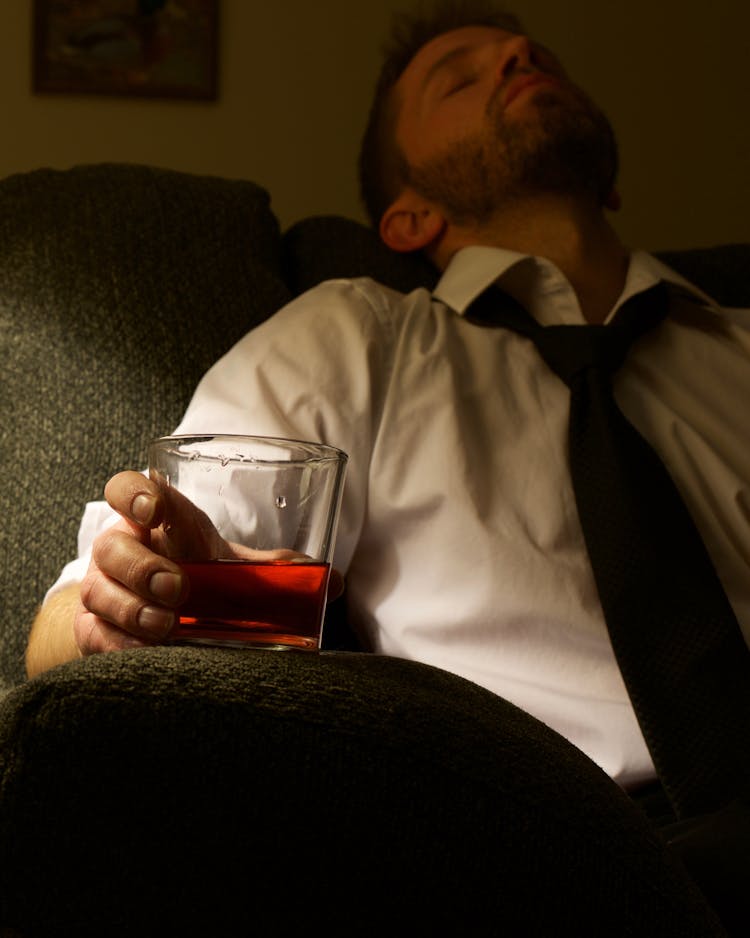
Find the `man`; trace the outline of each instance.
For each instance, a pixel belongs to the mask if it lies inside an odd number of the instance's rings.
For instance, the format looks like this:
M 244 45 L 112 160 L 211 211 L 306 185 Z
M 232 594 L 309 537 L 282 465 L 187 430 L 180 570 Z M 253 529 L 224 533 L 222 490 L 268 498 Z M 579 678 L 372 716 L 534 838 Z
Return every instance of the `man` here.
M 626 788 L 634 789 L 656 778 L 653 765 L 613 655 L 575 507 L 566 458 L 569 393 L 527 340 L 505 329 L 482 329 L 464 315 L 476 298 L 495 281 L 543 324 L 608 323 L 626 300 L 662 280 L 671 284 L 670 318 L 634 346 L 614 382 L 622 409 L 665 460 L 706 542 L 746 636 L 750 636 L 750 552 L 747 388 L 750 356 L 750 311 L 725 311 L 653 258 L 622 246 L 604 212 L 617 207 L 615 143 L 609 124 L 549 51 L 526 37 L 514 17 L 483 14 L 460 20 L 437 20 L 424 34 L 416 30 L 386 68 L 362 150 L 364 198 L 386 244 L 398 251 L 424 251 L 444 273 L 433 296 L 422 290 L 405 297 L 366 280 L 325 284 L 291 304 L 237 345 L 202 381 L 177 432 L 253 433 L 323 440 L 349 452 L 350 461 L 335 562 L 346 578 L 351 618 L 368 646 L 379 652 L 422 660 L 463 675 L 521 706 L 566 736 Z M 101 506 L 88 509 L 82 534 L 93 550 L 70 568 L 34 624 L 26 658 L 30 674 L 76 656 L 167 640 L 188 585 L 176 565 L 149 550 L 149 531 L 160 521 L 159 491 L 137 472 L 110 479 L 104 494 L 121 519 L 104 530 Z

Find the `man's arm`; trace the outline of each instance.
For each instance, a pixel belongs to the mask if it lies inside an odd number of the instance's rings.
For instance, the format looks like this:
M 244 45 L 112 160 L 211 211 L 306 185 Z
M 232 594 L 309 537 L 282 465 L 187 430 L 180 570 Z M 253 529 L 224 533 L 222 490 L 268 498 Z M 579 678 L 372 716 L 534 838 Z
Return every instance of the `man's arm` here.
M 93 544 L 92 557 L 84 582 L 63 588 L 45 603 L 33 624 L 26 654 L 26 673 L 33 676 L 49 668 L 81 656 L 120 649 L 153 644 L 164 640 L 176 622 L 175 610 L 184 597 L 187 587 L 186 579 L 177 564 L 150 549 L 151 531 L 160 524 L 164 500 L 158 486 L 138 472 L 124 472 L 113 477 L 106 486 L 105 495 L 111 507 L 121 515 L 121 519 L 98 535 Z
M 40 609 L 33 623 L 26 652 L 26 671 L 28 676 L 32 677 L 54 666 L 82 656 L 74 640 L 74 622 L 80 606 L 80 584 L 70 584 L 51 597 Z

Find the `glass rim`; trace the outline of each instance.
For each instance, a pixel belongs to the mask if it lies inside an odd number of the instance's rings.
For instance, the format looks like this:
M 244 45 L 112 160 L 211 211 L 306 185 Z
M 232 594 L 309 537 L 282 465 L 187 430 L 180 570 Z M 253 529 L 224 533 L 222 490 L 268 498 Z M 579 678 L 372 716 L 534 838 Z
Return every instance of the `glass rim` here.
M 255 443 L 277 448 L 299 448 L 304 452 L 300 455 L 292 455 L 288 458 L 263 458 L 239 453 L 231 454 L 199 453 L 192 457 L 218 461 L 223 463 L 269 465 L 331 461 L 342 463 L 348 462 L 348 454 L 335 446 L 321 442 L 263 435 L 194 433 L 169 435 L 152 439 L 148 444 L 149 452 L 153 448 L 168 452 L 178 457 L 191 458 L 191 451 L 181 449 L 181 445 L 214 442 L 240 446 L 244 443 Z

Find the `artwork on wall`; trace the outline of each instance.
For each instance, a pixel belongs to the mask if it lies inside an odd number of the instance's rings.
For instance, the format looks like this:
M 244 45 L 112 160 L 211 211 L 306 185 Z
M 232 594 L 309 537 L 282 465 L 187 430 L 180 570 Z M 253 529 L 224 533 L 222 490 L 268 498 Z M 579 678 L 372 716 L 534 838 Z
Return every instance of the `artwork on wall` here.
M 87 94 L 213 100 L 217 95 L 218 0 L 34 0 L 33 67 L 33 90 L 37 93 Z

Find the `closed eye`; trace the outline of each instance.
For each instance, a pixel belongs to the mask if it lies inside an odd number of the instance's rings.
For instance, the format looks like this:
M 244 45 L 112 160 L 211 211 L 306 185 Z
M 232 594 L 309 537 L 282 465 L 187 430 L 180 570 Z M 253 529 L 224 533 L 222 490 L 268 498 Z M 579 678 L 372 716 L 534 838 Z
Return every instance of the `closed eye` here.
M 466 74 L 450 84 L 445 92 L 444 97 L 449 97 L 459 92 L 475 83 L 479 76 L 475 74 Z

